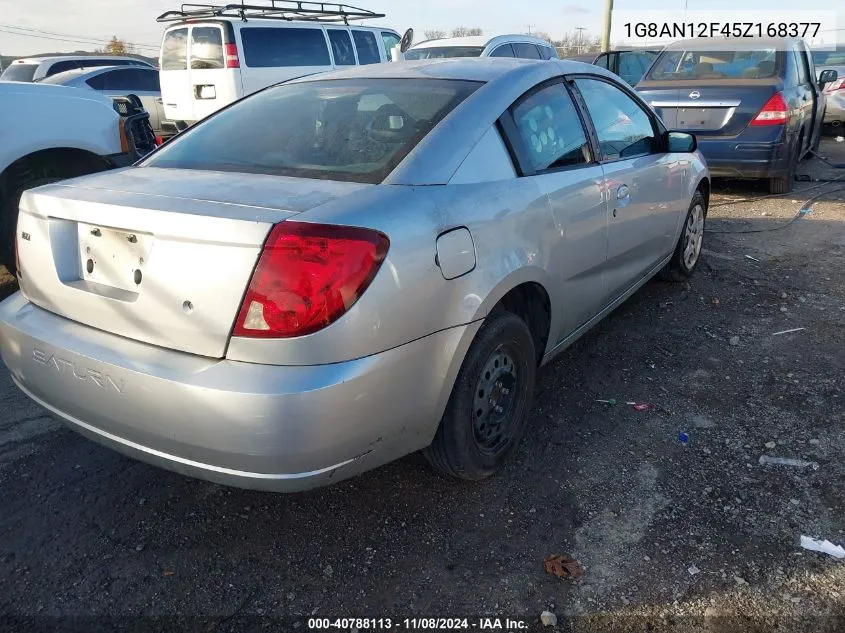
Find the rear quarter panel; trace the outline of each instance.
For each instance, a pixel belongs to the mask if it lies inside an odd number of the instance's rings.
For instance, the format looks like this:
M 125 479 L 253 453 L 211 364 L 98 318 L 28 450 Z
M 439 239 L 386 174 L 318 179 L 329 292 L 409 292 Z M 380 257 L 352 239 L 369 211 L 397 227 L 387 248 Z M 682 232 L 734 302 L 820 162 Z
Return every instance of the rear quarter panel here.
M 489 183 L 441 186 L 387 186 L 373 187 L 300 216 L 297 220 L 368 227 L 381 231 L 390 238 L 390 249 L 375 279 L 358 302 L 334 324 L 312 335 L 286 340 L 256 340 L 232 337 L 227 358 L 274 364 L 306 365 L 339 362 L 375 354 L 445 329 L 482 319 L 506 292 L 523 281 L 536 281 L 552 292 L 548 273 L 549 255 L 557 235 L 546 197 L 532 179 L 508 180 Z M 476 258 L 475 270 L 447 282 L 435 260 L 437 236 L 457 227 L 467 227 L 472 234 Z

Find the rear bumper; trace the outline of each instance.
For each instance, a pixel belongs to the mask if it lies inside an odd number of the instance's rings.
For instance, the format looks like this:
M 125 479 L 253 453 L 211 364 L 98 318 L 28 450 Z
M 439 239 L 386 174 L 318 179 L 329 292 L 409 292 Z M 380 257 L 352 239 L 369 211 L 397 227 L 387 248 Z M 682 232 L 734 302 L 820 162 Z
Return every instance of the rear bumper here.
M 827 96 L 824 123 L 829 124 L 836 123 L 841 124 L 845 123 L 845 91 L 839 90 Z
M 789 173 L 790 145 L 780 142 L 743 142 L 735 137 L 723 140 L 704 137 L 698 137 L 698 147 L 705 157 L 712 176 L 717 177 L 758 178 L 770 178 L 783 176 Z
M 84 326 L 35 307 L 18 292 L 0 305 L 0 353 L 16 384 L 33 399 L 79 433 L 130 456 L 187 475 L 233 486 L 274 491 L 298 491 L 330 483 L 375 467 L 428 445 L 432 440 L 457 371 L 454 358 L 461 358 L 478 325 L 456 327 L 370 357 L 337 364 L 316 366 L 270 366 L 199 357 L 139 343 Z

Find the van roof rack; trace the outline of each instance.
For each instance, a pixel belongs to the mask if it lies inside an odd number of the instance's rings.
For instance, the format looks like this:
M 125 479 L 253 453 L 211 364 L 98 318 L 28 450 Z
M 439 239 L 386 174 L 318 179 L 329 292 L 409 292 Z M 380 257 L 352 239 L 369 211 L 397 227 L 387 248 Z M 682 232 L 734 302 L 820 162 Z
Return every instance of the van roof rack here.
M 183 3 L 180 10 L 168 11 L 157 17 L 157 22 L 172 22 L 190 19 L 205 19 L 219 17 L 237 18 L 246 21 L 251 18 L 290 21 L 305 21 L 349 24 L 349 20 L 358 20 L 382 18 L 387 16 L 375 12 L 344 4 L 319 2 L 311 2 L 299 0 L 265 0 L 265 4 L 247 4 L 242 2 L 222 5 Z

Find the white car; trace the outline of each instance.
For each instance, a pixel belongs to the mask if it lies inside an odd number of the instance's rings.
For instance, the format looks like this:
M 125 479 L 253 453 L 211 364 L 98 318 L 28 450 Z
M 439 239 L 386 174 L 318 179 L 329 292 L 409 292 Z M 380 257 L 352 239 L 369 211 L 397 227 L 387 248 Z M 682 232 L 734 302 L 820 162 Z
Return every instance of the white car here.
M 153 68 L 150 64 L 142 60 L 130 57 L 110 56 L 53 56 L 16 59 L 11 62 L 0 77 L 0 81 L 34 82 L 56 74 L 82 68 L 92 68 L 102 66 L 140 66 L 148 68 Z
M 34 83 L 0 82 L 0 101 L 3 115 L 0 119 L 0 238 L 0 263 L 14 274 L 16 269 L 14 253 L 14 233 L 18 212 L 18 202 L 24 191 L 51 182 L 131 164 L 155 147 L 147 112 L 135 113 L 123 118 L 112 100 L 94 91 L 77 88 Z
M 391 61 L 391 49 L 400 44 L 401 37 L 391 29 L 348 25 L 349 21 L 380 18 L 384 15 L 340 4 L 313 4 L 322 8 L 304 9 L 299 2 L 276 0 L 263 9 L 253 4 L 244 9 L 235 6 L 184 5 L 181 10 L 167 12 L 158 17 L 158 22 L 173 23 L 164 33 L 160 55 L 161 87 L 166 119 L 178 122 L 182 129 L 245 96 L 277 83 L 299 77 L 348 67 Z
M 496 37 L 480 36 L 473 36 L 430 40 L 418 43 L 404 53 L 405 60 L 411 61 L 416 60 L 461 57 L 502 57 L 532 59 L 553 59 L 558 58 L 557 52 L 552 44 L 545 40 L 527 35 L 501 35 Z

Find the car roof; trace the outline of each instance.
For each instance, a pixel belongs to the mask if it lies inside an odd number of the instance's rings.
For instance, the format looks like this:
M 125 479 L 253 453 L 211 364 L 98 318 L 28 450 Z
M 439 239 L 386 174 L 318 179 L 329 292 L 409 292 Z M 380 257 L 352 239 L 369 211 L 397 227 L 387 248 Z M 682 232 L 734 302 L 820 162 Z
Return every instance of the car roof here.
M 16 59 L 11 63 L 16 64 L 20 63 L 33 64 L 52 63 L 58 61 L 73 61 L 96 60 L 108 59 L 121 60 L 129 60 L 137 62 L 140 64 L 149 65 L 143 60 L 132 57 L 126 56 L 98 55 L 64 55 L 60 56 L 37 57 Z
M 557 64 L 559 74 L 585 72 L 614 76 L 602 68 L 575 61 L 554 59 L 548 60 L 509 58 L 444 58 L 384 64 L 373 64 L 301 77 L 289 83 L 297 83 L 335 79 L 367 78 L 378 79 L 434 79 L 491 82 L 520 68 L 528 70 L 532 67 L 543 67 L 549 64 Z
M 49 83 L 58 84 L 75 79 L 88 79 L 113 70 L 140 70 L 143 72 L 159 72 L 154 68 L 143 66 L 137 66 L 116 65 L 114 66 L 104 66 L 86 67 L 73 69 L 54 74 L 49 77 L 39 80 L 38 83 Z
M 438 47 L 469 46 L 483 48 L 497 43 L 516 42 L 523 42 L 539 44 L 551 47 L 551 43 L 541 38 L 528 35 L 512 34 L 492 36 L 472 36 L 445 38 L 423 41 L 412 46 L 411 50 Z

